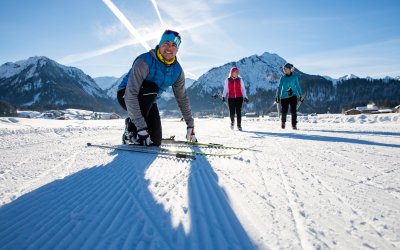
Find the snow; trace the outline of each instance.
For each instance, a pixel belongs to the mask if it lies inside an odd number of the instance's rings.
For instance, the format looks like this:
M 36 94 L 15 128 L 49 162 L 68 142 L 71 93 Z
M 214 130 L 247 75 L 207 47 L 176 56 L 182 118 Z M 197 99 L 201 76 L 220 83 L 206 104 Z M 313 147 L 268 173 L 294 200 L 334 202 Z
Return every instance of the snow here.
M 105 90 L 109 89 L 118 79 L 117 77 L 109 76 L 105 76 L 103 77 L 99 77 L 93 78 L 98 86 L 102 89 Z
M 47 110 L 42 112 L 32 111 L 17 111 L 18 117 L 25 118 L 32 118 L 39 119 L 43 118 L 48 119 L 71 120 L 94 120 L 101 119 L 105 120 L 110 119 L 118 119 L 121 117 L 115 113 L 100 112 L 96 112 L 87 110 L 75 109 L 66 109 L 64 110 Z
M 349 116 L 331 114 L 299 117 L 298 131 L 280 129 L 277 118 L 244 118 L 242 125 L 245 131 L 229 130 L 229 119 L 195 119 L 197 136 L 202 142 L 213 142 L 236 146 L 254 146 L 255 151 L 244 151 L 232 158 L 202 157 L 192 160 L 103 149 L 85 146 L 87 142 L 111 145 L 119 145 L 123 129 L 124 120 L 52 120 L 0 117 L 0 245 L 2 249 L 99 249 L 301 249 L 400 249 L 400 114 L 386 114 Z M 182 140 L 187 125 L 177 119 L 166 119 L 162 121 L 164 136 L 175 135 Z M 195 147 L 191 150 L 209 152 L 233 152 L 234 150 Z
M 10 62 L 4 64 L 0 66 L 0 79 L 8 78 L 16 75 L 21 73 L 21 72 L 29 67 L 30 67 L 25 79 L 26 80 L 34 76 L 36 71 L 37 67 L 41 67 L 45 65 L 49 59 L 45 57 L 41 57 L 35 56 L 37 57 L 31 57 L 25 60 L 21 60 L 14 63 Z
M 38 94 L 34 94 L 36 95 L 34 96 L 32 101 L 22 104 L 21 107 L 25 106 L 29 106 L 39 101 L 40 99 L 40 97 L 41 93 L 36 93 Z
M 356 79 L 359 78 L 359 77 L 353 74 L 349 74 L 351 75 L 347 75 L 340 77 L 337 79 L 327 76 L 323 76 L 325 79 L 331 81 L 336 87 L 337 83 L 345 81 L 352 79 Z M 372 80 L 372 78 L 370 77 L 365 77 L 367 78 L 365 79 Z

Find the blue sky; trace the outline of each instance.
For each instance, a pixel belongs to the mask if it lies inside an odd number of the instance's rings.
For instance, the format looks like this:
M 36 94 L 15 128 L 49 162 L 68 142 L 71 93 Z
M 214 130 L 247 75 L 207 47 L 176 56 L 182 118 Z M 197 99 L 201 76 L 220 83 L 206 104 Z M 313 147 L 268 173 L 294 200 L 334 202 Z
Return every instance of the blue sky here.
M 188 77 L 196 78 L 213 67 L 248 56 L 265 52 L 276 53 L 306 73 L 339 77 L 351 73 L 363 77 L 400 76 L 400 14 L 400 1 L 396 0 L 339 0 L 335 1 L 319 0 L 292 0 L 280 1 L 258 0 L 203 0 L 199 1 L 181 0 L 113 0 L 114 5 L 124 14 L 150 47 L 155 47 L 165 27 L 180 31 L 183 38 L 181 48 L 178 54 Z M 42 0 L 0 1 L 0 64 L 25 59 L 31 56 L 46 56 L 63 64 L 78 67 L 93 77 L 104 76 L 120 76 L 128 70 L 136 56 L 146 51 L 145 49 L 112 12 L 102 0 L 79 1 L 75 0 L 62 1 Z M 157 14 L 155 6 L 159 9 L 161 20 Z

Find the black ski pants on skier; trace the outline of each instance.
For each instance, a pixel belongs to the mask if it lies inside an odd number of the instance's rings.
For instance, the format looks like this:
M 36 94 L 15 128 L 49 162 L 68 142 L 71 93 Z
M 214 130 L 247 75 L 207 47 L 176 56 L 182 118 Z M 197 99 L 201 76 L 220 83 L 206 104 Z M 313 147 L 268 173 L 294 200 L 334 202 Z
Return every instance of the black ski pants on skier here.
M 157 104 L 155 102 L 157 94 L 151 94 L 143 95 L 143 92 L 146 91 L 146 88 L 142 88 L 138 95 L 139 104 L 141 111 L 142 115 L 144 118 L 148 127 L 148 131 L 150 138 L 153 143 L 153 145 L 157 146 L 161 145 L 162 135 L 162 131 L 161 120 Z M 117 97 L 118 101 L 122 108 L 126 110 L 126 106 L 124 98 L 125 90 L 126 89 L 122 89 L 117 92 Z M 128 131 L 133 133 L 136 137 L 137 133 L 137 128 L 129 117 L 126 121 L 126 126 Z
M 241 110 L 243 102 L 243 97 L 239 97 L 235 98 L 228 98 L 228 103 L 230 114 L 231 124 L 234 124 L 234 119 L 236 113 L 237 119 L 237 126 L 240 127 L 241 127 Z
M 285 123 L 287 119 L 288 110 L 290 105 L 291 117 L 291 122 L 293 127 L 296 127 L 297 121 L 297 96 L 291 96 L 293 97 L 282 99 L 281 98 L 282 114 L 282 123 Z
M 126 111 L 127 111 L 127 109 L 124 98 L 125 92 L 125 88 L 123 89 L 119 89 L 117 92 L 117 98 L 118 102 L 122 108 Z

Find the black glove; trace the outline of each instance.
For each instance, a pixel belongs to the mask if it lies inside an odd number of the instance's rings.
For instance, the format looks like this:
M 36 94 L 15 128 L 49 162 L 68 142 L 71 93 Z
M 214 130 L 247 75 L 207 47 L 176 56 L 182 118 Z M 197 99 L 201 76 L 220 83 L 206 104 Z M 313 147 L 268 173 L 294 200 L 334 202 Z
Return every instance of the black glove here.
M 224 96 L 223 98 L 222 96 L 222 102 L 225 102 L 226 101 Z
M 275 97 L 275 102 L 278 103 L 280 102 L 280 98 L 279 97 Z
M 143 146 L 149 146 L 152 142 L 149 135 L 147 131 L 147 128 L 143 129 L 142 129 L 138 131 L 137 136 L 137 143 Z
M 244 100 L 245 103 L 248 103 L 249 101 L 247 97 L 245 97 Z

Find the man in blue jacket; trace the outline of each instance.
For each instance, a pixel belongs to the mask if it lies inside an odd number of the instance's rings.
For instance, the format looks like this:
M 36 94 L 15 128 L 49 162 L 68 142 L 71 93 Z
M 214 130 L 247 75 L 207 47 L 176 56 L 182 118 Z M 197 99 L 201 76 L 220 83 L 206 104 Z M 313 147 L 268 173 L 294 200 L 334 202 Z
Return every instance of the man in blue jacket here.
M 126 109 L 129 117 L 126 121 L 126 131 L 123 136 L 124 143 L 133 143 L 145 146 L 153 145 L 157 146 L 161 145 L 162 133 L 161 121 L 156 101 L 158 95 L 172 86 L 174 94 L 187 126 L 186 137 L 188 141 L 197 141 L 194 132 L 194 120 L 192 116 L 189 101 L 185 87 L 185 78 L 184 73 L 176 57 L 181 41 L 180 33 L 170 30 L 165 30 L 157 47 L 137 57 L 134 62 L 132 67 L 121 83 L 117 95 L 118 100 L 122 107 Z
M 290 63 L 286 63 L 283 68 L 284 74 L 280 79 L 279 86 L 277 90 L 275 99 L 277 103 L 281 103 L 282 110 L 281 127 L 284 130 L 287 117 L 288 110 L 290 105 L 292 129 L 297 129 L 297 104 L 298 98 L 301 98 L 302 92 L 300 86 L 298 77 L 295 75 L 293 75 L 294 70 L 294 66 Z

